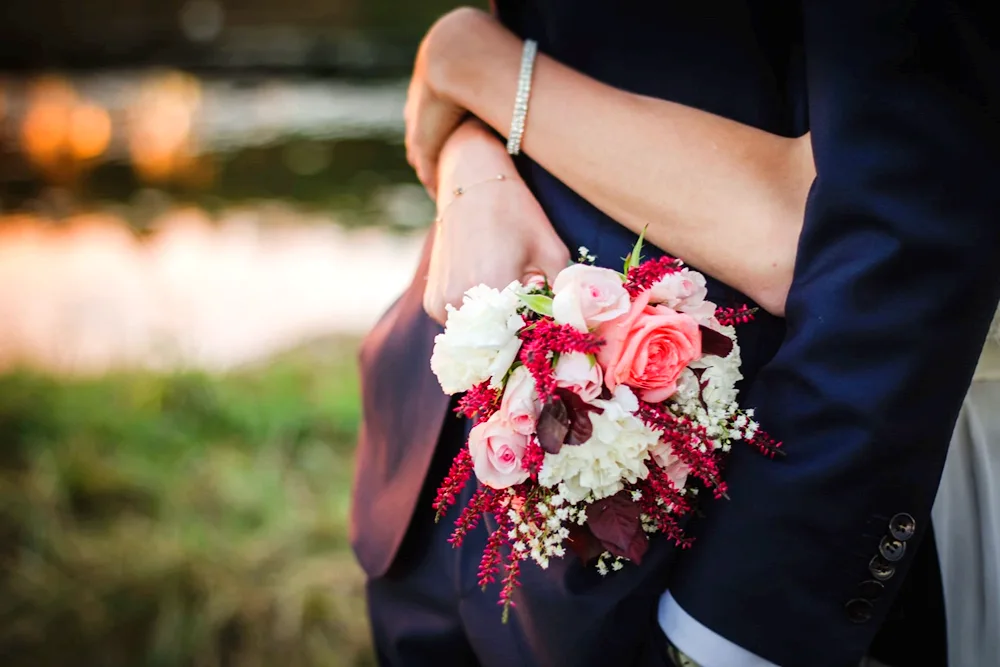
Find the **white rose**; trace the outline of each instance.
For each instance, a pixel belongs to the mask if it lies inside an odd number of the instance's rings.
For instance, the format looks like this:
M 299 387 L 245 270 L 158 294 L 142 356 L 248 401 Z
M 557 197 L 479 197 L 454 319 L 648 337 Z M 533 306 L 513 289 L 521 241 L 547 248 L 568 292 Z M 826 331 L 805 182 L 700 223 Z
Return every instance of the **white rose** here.
M 631 413 L 638 405 L 634 395 L 626 386 L 612 399 L 594 401 L 605 410 L 602 414 L 590 413 L 593 429 L 591 439 L 578 446 L 564 445 L 557 454 L 546 454 L 539 475 L 539 483 L 544 486 L 555 487 L 561 484 L 562 494 L 569 503 L 579 503 L 591 495 L 596 499 L 608 497 L 623 489 L 626 482 L 633 483 L 648 476 L 647 462 L 651 449 L 659 440 L 658 434 Z
M 482 285 L 475 286 L 466 292 L 461 307 L 457 309 L 449 305 L 445 331 L 436 337 L 431 360 L 431 367 L 446 394 L 463 392 L 484 381 L 491 380 L 494 387 L 498 387 L 517 355 L 522 343 L 516 334 L 526 323 L 516 311 L 520 303 L 517 294 L 520 284 L 515 282 L 502 291 Z
M 660 303 L 691 316 L 700 324 L 707 324 L 710 319 L 714 317 L 716 305 L 710 301 L 706 301 L 707 293 L 706 279 L 703 274 L 686 268 L 666 275 L 650 288 L 650 303 Z

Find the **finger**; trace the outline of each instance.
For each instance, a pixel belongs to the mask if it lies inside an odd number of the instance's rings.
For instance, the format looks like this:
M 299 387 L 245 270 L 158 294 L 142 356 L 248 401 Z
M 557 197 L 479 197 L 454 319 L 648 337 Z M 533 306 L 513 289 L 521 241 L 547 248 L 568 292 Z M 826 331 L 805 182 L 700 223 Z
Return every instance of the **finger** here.
M 437 200 L 438 185 L 437 180 L 437 170 L 436 168 L 431 171 L 430 177 L 425 181 L 421 181 L 431 199 L 436 202 Z
M 532 288 L 538 288 L 543 287 L 546 283 L 547 279 L 545 275 L 542 271 L 534 269 L 528 269 L 522 277 L 520 281 L 525 287 Z
M 427 291 L 425 291 L 423 305 L 425 313 L 432 319 L 439 324 L 443 325 L 445 323 L 447 312 L 442 301 L 438 299 Z
M 415 147 L 415 143 L 411 136 L 408 133 L 404 143 L 406 160 L 409 165 L 415 170 L 419 162 L 418 158 L 419 154 Z
M 418 179 L 431 196 L 432 199 L 436 199 L 436 165 L 425 158 L 419 156 L 416 158 L 415 171 Z
M 543 275 L 550 285 L 554 284 L 557 275 L 569 264 L 569 256 L 568 251 L 563 250 L 550 250 L 536 258 L 534 262 L 526 268 L 525 273 L 530 274 Z

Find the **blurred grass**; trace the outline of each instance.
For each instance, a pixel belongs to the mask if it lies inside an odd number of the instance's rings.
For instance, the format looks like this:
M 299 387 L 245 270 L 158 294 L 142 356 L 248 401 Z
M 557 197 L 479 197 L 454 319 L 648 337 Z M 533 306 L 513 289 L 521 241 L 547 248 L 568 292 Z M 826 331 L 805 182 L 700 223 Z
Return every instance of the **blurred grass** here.
M 346 517 L 359 403 L 353 343 L 337 340 L 309 346 L 259 366 L 224 375 L 120 373 L 94 379 L 56 378 L 21 371 L 0 377 L 0 663 L 6 667 L 94 666 L 299 667 L 373 665 L 363 605 L 362 578 L 347 545 Z

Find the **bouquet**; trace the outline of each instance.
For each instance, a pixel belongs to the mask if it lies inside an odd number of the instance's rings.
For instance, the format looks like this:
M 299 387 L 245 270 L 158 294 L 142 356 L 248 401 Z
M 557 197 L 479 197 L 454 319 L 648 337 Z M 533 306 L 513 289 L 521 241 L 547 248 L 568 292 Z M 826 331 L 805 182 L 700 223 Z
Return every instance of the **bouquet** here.
M 456 547 L 488 512 L 499 526 L 489 537 L 478 572 L 482 587 L 501 577 L 500 603 L 506 621 L 522 562 L 529 560 L 544 568 L 571 549 L 585 562 L 594 561 L 601 575 L 642 559 L 652 534 L 662 533 L 681 547 L 690 547 L 678 520 L 690 512 L 699 486 L 721 497 L 727 493 L 720 466 L 733 442 L 742 440 L 773 457 L 779 445 L 760 429 L 751 411 L 739 409 L 735 384 L 740 378 L 740 353 L 734 327 L 753 317 L 749 307 L 719 308 L 707 299 L 705 277 L 670 257 L 640 262 L 641 236 L 621 272 L 592 265 L 596 259 L 581 247 L 579 261 L 561 271 L 552 284 L 513 282 L 501 291 L 481 284 L 467 291 L 460 309 L 449 306 L 445 330 L 436 339 L 430 366 L 447 394 L 463 393 L 456 410 L 474 421 L 466 447 L 457 455 L 433 503 L 440 519 L 454 503 L 473 473 L 481 485 L 460 513 L 451 541 Z

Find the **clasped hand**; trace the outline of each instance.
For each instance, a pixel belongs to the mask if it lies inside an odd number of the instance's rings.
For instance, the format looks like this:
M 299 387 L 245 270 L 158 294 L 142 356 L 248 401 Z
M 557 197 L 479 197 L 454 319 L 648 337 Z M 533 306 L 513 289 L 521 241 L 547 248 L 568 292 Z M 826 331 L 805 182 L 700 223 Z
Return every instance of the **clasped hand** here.
M 418 52 L 405 110 L 407 156 L 418 177 L 436 201 L 439 213 L 424 296 L 424 308 L 434 320 L 444 324 L 448 305 L 459 306 L 466 289 L 481 283 L 501 289 L 514 280 L 526 280 L 533 276 L 545 276 L 550 282 L 569 261 L 569 251 L 554 230 L 538 202 L 519 175 L 502 142 L 475 118 L 464 119 L 467 111 L 443 97 L 431 82 L 433 73 L 442 69 L 448 56 L 448 35 L 460 24 L 493 20 L 473 10 L 458 10 L 440 20 L 427 34 Z M 458 198 L 453 193 L 458 188 L 466 188 L 477 183 Z
M 556 233 L 537 200 L 517 173 L 503 145 L 477 121 L 470 120 L 463 123 L 445 143 L 438 168 L 439 192 L 438 205 L 443 214 L 435 225 L 433 246 L 424 296 L 424 308 L 431 317 L 442 324 L 447 316 L 447 305 L 459 306 L 466 289 L 481 283 L 501 289 L 514 280 L 524 281 L 533 276 L 545 276 L 550 282 L 569 262 L 569 251 Z M 459 197 L 453 197 L 454 189 L 472 183 L 480 183 Z M 501 173 L 506 177 L 500 181 L 492 177 Z

